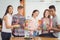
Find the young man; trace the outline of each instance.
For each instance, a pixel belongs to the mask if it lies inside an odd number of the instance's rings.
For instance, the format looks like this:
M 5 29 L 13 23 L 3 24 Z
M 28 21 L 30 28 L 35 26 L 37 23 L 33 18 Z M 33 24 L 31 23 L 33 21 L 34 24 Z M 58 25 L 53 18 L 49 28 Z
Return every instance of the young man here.
M 60 22 L 57 17 L 56 13 L 56 9 L 54 5 L 50 5 L 49 8 L 49 9 L 53 11 L 51 12 L 52 20 L 53 24 L 51 25 L 54 27 L 50 28 L 50 29 L 54 31 L 54 33 L 52 35 L 56 37 L 59 37 L 60 33 Z
M 23 6 L 18 6 L 17 11 L 19 12 L 17 14 L 13 15 L 13 19 L 12 24 L 19 24 L 21 26 L 18 28 L 14 28 L 13 31 L 13 36 L 18 37 L 23 37 L 24 35 L 24 30 L 25 18 L 23 15 Z

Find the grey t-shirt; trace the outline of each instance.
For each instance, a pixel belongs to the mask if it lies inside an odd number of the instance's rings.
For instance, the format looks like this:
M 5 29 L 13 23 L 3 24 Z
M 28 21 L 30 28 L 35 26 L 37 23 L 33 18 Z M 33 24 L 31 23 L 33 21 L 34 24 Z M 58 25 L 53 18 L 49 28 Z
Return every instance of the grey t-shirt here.
M 57 17 L 56 15 L 53 19 L 52 17 L 53 25 L 53 27 L 58 28 L 57 25 L 60 25 L 60 22 L 58 18 Z M 55 32 L 57 33 L 53 33 L 54 36 L 59 37 L 60 33 L 60 32 Z

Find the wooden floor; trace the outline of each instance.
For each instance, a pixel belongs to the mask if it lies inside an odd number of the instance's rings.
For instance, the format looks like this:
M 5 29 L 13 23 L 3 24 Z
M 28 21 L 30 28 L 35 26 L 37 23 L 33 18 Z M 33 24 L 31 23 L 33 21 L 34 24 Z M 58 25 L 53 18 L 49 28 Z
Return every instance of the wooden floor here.
M 56 38 L 52 38 L 40 37 L 34 37 L 36 38 L 32 38 L 32 40 L 59 40 Z M 11 40 L 27 40 L 23 37 L 12 37 Z

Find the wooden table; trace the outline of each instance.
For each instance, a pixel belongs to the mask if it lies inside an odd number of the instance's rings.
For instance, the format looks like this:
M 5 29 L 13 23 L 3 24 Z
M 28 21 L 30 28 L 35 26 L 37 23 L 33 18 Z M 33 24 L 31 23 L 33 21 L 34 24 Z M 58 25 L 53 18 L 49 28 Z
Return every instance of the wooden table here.
M 59 40 L 57 38 L 53 38 L 41 37 L 35 37 L 31 39 L 34 40 Z M 25 40 L 25 38 L 23 37 L 11 37 L 11 40 Z
M 2 29 L 2 25 L 0 25 L 0 33 Z

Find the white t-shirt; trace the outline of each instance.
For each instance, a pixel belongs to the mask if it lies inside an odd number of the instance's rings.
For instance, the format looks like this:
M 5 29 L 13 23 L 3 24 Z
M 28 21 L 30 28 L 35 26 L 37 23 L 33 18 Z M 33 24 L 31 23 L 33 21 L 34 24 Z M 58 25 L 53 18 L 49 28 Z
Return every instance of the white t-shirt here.
M 7 29 L 5 23 L 4 19 L 2 23 L 2 32 L 12 33 L 12 30 L 11 29 Z M 8 14 L 5 16 L 7 16 L 7 20 L 9 21 L 7 21 L 10 26 L 12 23 L 12 15 Z
M 29 27 L 29 29 L 33 30 L 37 30 L 38 26 L 38 19 L 36 17 L 36 19 L 32 17 L 30 20 Z

